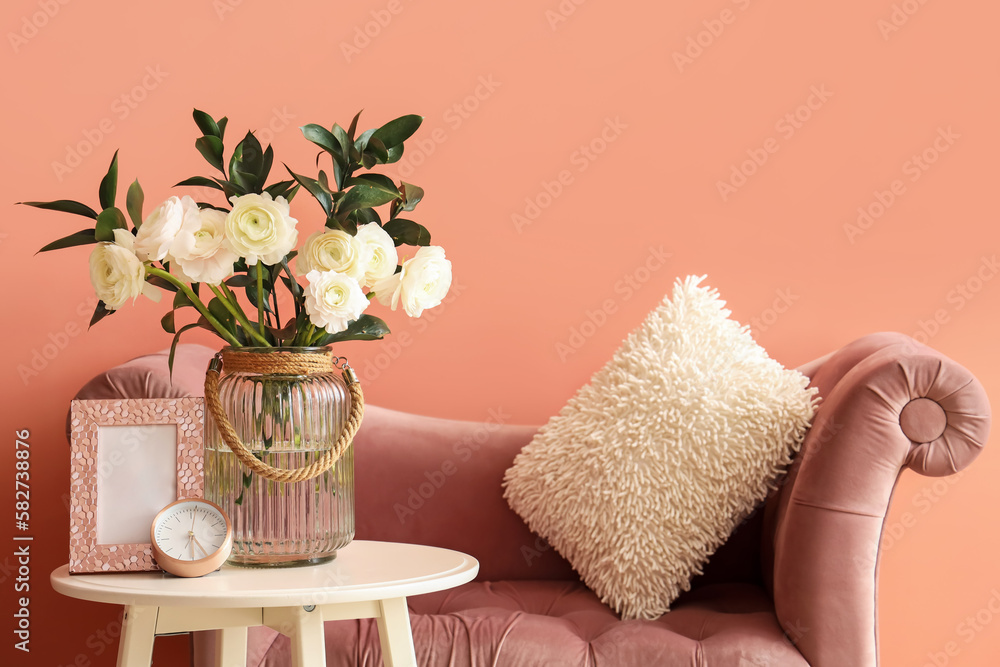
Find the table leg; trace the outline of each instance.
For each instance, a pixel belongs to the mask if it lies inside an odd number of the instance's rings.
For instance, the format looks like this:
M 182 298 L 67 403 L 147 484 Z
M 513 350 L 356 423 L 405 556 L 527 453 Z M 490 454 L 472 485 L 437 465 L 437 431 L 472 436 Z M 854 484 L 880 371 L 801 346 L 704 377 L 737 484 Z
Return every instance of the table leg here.
M 377 623 L 385 667 L 416 667 L 416 660 L 410 625 L 406 597 L 378 601 L 381 614 L 377 618 Z
M 289 637 L 291 645 L 293 667 L 326 667 L 325 650 L 325 638 L 322 612 L 313 606 L 307 611 L 303 606 L 264 609 L 263 624 Z
M 158 612 L 158 607 L 152 606 L 126 606 L 123 621 L 123 625 L 119 645 L 117 667 L 149 667 L 151 663 L 156 624 Z
M 248 633 L 246 627 L 234 627 L 220 629 L 216 645 L 216 667 L 245 667 L 247 656 L 247 637 Z

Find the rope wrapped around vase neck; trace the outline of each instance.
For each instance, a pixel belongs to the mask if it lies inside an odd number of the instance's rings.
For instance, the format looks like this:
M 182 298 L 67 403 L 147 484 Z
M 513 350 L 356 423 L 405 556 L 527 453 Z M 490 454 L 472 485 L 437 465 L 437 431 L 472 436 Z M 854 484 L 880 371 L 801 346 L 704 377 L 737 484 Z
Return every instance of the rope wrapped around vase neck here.
M 206 372 L 205 387 L 206 405 L 224 441 L 245 467 L 267 479 L 279 482 L 297 482 L 314 478 L 331 468 L 351 444 L 363 418 L 364 410 L 364 397 L 357 376 L 346 360 L 335 358 L 330 350 L 305 353 L 278 351 L 262 353 L 227 349 L 214 357 Z M 229 373 L 245 373 L 295 375 L 312 375 L 333 372 L 335 363 L 342 362 L 341 370 L 351 397 L 351 408 L 345 428 L 334 445 L 311 464 L 291 470 L 274 467 L 258 459 L 242 442 L 229 420 L 221 403 L 218 392 L 221 367 Z

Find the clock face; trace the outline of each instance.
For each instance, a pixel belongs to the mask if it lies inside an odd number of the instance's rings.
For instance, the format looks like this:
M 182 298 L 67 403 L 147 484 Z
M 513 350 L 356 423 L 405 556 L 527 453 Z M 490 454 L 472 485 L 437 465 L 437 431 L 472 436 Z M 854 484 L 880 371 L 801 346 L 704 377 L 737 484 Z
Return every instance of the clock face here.
M 228 526 L 224 514 L 215 505 L 199 500 L 184 500 L 169 506 L 162 511 L 153 526 L 152 537 L 159 551 L 169 557 L 179 561 L 196 561 L 205 559 L 217 553 L 228 544 Z

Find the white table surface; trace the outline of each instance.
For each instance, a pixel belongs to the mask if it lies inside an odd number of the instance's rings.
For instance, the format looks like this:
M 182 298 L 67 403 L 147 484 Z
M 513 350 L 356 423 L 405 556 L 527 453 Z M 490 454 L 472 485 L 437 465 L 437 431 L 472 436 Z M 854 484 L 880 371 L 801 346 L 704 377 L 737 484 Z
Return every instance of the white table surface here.
M 338 551 L 333 561 L 320 565 L 284 568 L 252 568 L 224 565 L 220 570 L 198 578 L 181 578 L 161 572 L 149 572 L 69 575 L 67 565 L 56 569 L 51 576 L 52 587 L 61 594 L 80 599 L 114 604 L 197 607 L 265 607 L 322 604 L 403 597 L 448 589 L 472 580 L 478 572 L 479 562 L 466 554 L 441 548 L 399 543 L 355 541 Z
M 324 666 L 323 621 L 352 618 L 376 618 L 386 666 L 411 666 L 416 665 L 405 599 L 409 596 L 449 589 L 474 579 L 480 564 L 472 556 L 441 548 L 398 543 L 355 541 L 337 552 L 335 560 L 321 565 L 283 568 L 248 568 L 225 565 L 218 571 L 200 578 L 180 578 L 160 572 L 147 572 L 69 575 L 67 564 L 53 571 L 50 578 L 54 590 L 72 598 L 126 606 L 125 625 L 120 640 L 118 662 L 119 666 L 150 665 L 154 635 L 182 631 L 221 629 L 222 634 L 217 653 L 217 665 L 244 665 L 248 626 L 266 625 L 292 637 L 292 664 Z

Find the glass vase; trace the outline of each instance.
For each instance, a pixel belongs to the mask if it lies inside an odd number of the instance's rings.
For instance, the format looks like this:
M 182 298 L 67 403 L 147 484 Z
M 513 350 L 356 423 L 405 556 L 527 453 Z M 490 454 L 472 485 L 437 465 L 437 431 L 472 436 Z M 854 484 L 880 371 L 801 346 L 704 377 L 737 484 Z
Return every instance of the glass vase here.
M 230 450 L 215 427 L 210 411 L 206 411 L 205 497 L 222 507 L 230 517 L 234 535 L 230 563 L 247 566 L 282 567 L 326 562 L 353 539 L 355 527 L 353 445 L 348 447 L 332 468 L 311 479 L 298 482 L 275 482 L 248 471 Z M 224 410 L 241 441 L 262 461 L 278 468 L 293 469 L 310 464 L 336 443 L 348 418 L 351 398 L 340 374 L 332 369 L 329 373 L 303 375 L 241 372 L 224 374 L 219 383 L 219 398 Z M 243 348 L 239 353 L 270 354 L 329 354 L 329 348 Z M 223 351 L 223 373 L 225 368 L 227 349 Z

